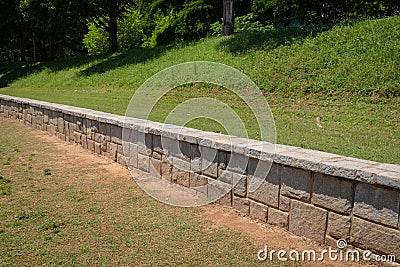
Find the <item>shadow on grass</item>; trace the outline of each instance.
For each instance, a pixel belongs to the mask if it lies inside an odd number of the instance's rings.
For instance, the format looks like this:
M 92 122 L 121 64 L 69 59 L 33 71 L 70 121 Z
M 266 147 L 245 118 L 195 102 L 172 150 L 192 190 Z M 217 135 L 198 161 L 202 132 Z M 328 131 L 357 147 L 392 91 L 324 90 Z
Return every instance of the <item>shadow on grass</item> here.
M 170 46 L 162 46 L 154 48 L 142 48 L 115 55 L 89 56 L 55 60 L 55 61 L 42 62 L 34 64 L 30 64 L 18 62 L 12 63 L 0 63 L 0 88 L 7 87 L 13 82 L 19 79 L 30 75 L 36 72 L 39 72 L 45 69 L 55 72 L 71 68 L 81 67 L 95 60 L 100 62 L 91 66 L 81 71 L 80 73 L 87 76 L 94 74 L 100 74 L 105 72 L 122 66 L 134 64 L 143 63 L 151 59 L 161 56 L 163 53 L 171 48 Z
M 13 82 L 19 79 L 30 75 L 36 72 L 39 72 L 45 69 L 55 72 L 70 68 L 77 67 L 87 64 L 95 59 L 101 59 L 107 56 L 103 56 L 93 57 L 87 56 L 85 57 L 80 57 L 65 59 L 60 59 L 52 61 L 41 62 L 33 64 L 23 63 L 19 62 L 9 63 L 1 63 L 0 68 L 0 88 L 7 87 Z
M 272 50 L 282 45 L 289 45 L 302 42 L 306 38 L 315 37 L 318 33 L 329 30 L 333 27 L 325 24 L 324 26 L 305 26 L 294 28 L 271 29 L 265 32 L 247 32 L 239 33 L 224 39 L 219 43 L 217 45 L 217 49 L 233 54 L 239 54 L 255 50 Z
M 159 57 L 164 53 L 172 47 L 170 46 L 161 46 L 154 48 L 144 48 L 136 49 L 123 53 L 115 55 L 109 56 L 109 58 L 94 65 L 86 69 L 81 71 L 81 74 L 88 76 L 95 74 L 101 74 L 106 72 L 110 70 L 116 69 L 123 66 L 135 64 L 143 63 L 149 60 Z

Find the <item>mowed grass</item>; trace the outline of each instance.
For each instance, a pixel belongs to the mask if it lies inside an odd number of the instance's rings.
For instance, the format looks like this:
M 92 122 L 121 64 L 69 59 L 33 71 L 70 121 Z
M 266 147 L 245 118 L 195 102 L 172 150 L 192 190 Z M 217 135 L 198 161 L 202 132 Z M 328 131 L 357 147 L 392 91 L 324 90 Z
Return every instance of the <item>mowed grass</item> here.
M 257 248 L 245 234 L 219 227 L 213 226 L 211 222 L 201 218 L 202 208 L 189 209 L 169 206 L 159 203 L 139 190 L 127 171 L 115 164 L 86 152 L 75 155 L 69 145 L 56 145 L 54 139 L 39 137 L 25 126 L 0 118 L 0 189 L 0 266 L 83 266 L 263 266 L 276 263 L 257 261 Z M 5 160 L 11 163 L 4 165 Z
M 191 44 L 134 50 L 126 53 L 110 56 L 81 58 L 42 63 L 30 66 L 4 64 L 0 69 L 0 93 L 89 108 L 124 115 L 130 99 L 140 85 L 157 72 L 176 64 L 191 61 L 210 61 L 223 63 L 239 69 L 251 78 L 263 92 L 274 114 L 278 143 L 291 145 L 349 156 L 389 163 L 400 164 L 400 16 L 385 19 L 360 21 L 351 25 L 336 26 L 332 28 L 308 28 L 279 30 L 262 33 L 240 34 L 227 38 L 210 38 Z M 162 121 L 173 108 L 188 99 L 205 96 L 216 98 L 231 106 L 240 116 L 244 122 L 251 138 L 257 138 L 258 129 L 251 111 L 230 92 L 221 88 L 205 84 L 176 88 L 163 98 L 150 116 L 151 120 Z M 223 131 L 220 125 L 206 120 L 194 120 L 187 126 L 213 131 Z M 317 127 L 315 119 L 322 116 L 322 128 Z

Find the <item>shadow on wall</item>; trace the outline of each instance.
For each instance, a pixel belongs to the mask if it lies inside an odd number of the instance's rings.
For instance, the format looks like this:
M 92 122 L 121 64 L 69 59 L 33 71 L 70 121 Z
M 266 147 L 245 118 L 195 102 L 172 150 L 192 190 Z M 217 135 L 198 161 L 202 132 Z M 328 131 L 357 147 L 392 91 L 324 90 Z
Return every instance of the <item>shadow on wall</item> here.
M 237 54 L 244 53 L 248 51 L 259 50 L 272 50 L 282 45 L 290 45 L 294 43 L 301 43 L 306 38 L 315 37 L 318 33 L 329 30 L 333 27 L 325 24 L 325 26 L 312 26 L 290 27 L 281 28 L 268 30 L 264 32 L 244 32 L 235 34 L 232 36 L 222 39 L 220 43 L 217 44 L 216 48 L 225 52 L 233 54 Z

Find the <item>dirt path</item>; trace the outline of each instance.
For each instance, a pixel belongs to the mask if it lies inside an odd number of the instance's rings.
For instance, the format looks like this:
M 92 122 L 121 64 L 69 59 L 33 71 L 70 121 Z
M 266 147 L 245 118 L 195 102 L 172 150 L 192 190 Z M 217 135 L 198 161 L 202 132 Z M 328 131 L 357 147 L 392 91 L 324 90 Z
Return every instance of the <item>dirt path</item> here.
M 57 158 L 52 159 L 58 163 L 59 169 L 51 170 L 57 173 L 61 172 L 63 168 L 83 169 L 88 170 L 83 173 L 70 177 L 67 182 L 70 187 L 87 185 L 89 189 L 89 181 L 96 179 L 96 183 L 100 183 L 100 185 L 108 193 L 104 195 L 104 206 L 109 204 L 109 195 L 118 194 L 118 190 L 128 187 L 136 193 L 143 196 L 144 194 L 136 185 L 131 175 L 127 169 L 113 162 L 108 159 L 91 153 L 77 146 L 61 141 L 54 137 L 40 131 L 33 129 L 10 120 L 0 119 L 0 123 L 3 122 L 13 125 L 28 133 L 33 138 L 40 140 L 41 146 L 54 148 L 59 152 Z M 257 249 L 262 250 L 266 244 L 269 249 L 279 250 L 282 249 L 288 252 L 294 249 L 299 251 L 310 250 L 320 251 L 328 248 L 319 246 L 319 245 L 305 238 L 295 236 L 288 232 L 276 227 L 261 223 L 239 214 L 231 208 L 224 207 L 217 205 L 210 205 L 192 210 L 198 216 L 209 221 L 209 228 L 224 228 L 246 234 Z M 325 262 L 302 262 L 300 266 L 371 266 L 366 264 L 323 261 Z M 119 203 L 115 203 L 105 209 L 114 210 Z M 148 174 L 138 171 L 132 175 L 143 176 Z M 122 197 L 127 198 L 131 197 L 127 192 L 123 192 Z M 48 187 L 56 187 L 58 184 L 49 184 Z M 100 180 L 98 179 L 99 173 L 103 174 Z M 279 265 L 282 266 L 287 266 L 286 262 Z M 91 198 L 90 191 L 87 198 Z M 110 186 L 110 190 L 105 189 Z M 290 266 L 294 266 L 292 262 Z

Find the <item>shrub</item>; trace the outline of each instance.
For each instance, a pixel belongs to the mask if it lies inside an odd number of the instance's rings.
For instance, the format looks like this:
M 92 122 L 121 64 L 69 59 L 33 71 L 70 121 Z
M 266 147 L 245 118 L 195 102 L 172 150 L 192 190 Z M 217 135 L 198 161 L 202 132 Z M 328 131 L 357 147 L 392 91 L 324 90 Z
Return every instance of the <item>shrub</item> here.
M 253 13 L 249 13 L 249 14 L 235 18 L 235 33 L 240 33 L 245 32 L 249 33 L 253 32 L 264 32 L 268 30 L 273 29 L 273 25 L 265 25 L 255 19 L 255 15 Z M 216 22 L 212 24 L 211 25 L 211 34 L 214 36 L 221 36 L 222 30 L 222 22 Z
M 89 22 L 87 23 L 88 29 L 88 33 L 84 35 L 83 41 L 84 45 L 87 50 L 89 55 L 98 55 L 106 52 L 108 48 L 108 36 L 107 32 L 103 29 L 99 27 L 94 23 L 93 22 Z

